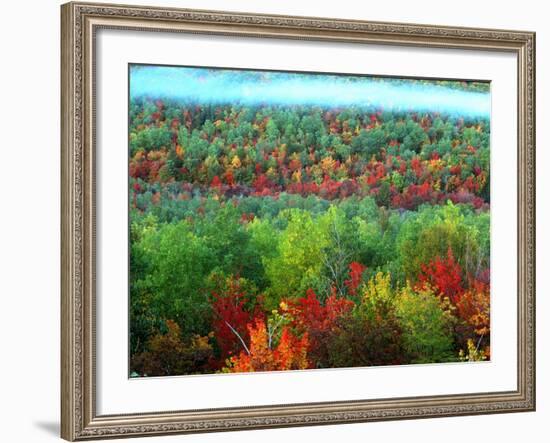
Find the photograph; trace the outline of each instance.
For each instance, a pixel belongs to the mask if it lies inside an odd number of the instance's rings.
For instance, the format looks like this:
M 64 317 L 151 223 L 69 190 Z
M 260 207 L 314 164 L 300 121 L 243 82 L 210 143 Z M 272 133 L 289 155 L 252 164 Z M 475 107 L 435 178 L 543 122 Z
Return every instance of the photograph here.
M 472 79 L 419 78 L 342 73 L 284 71 L 128 63 L 128 239 L 129 373 L 130 378 L 425 364 L 491 362 L 491 215 L 491 82 Z

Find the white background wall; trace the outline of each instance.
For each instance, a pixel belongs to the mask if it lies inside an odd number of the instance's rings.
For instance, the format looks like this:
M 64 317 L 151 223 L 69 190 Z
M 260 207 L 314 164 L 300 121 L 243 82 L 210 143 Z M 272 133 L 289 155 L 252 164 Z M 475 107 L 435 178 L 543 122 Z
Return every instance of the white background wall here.
M 10 443 L 56 441 L 59 429 L 59 100 L 59 0 L 28 0 L 3 3 L 0 23 L 0 345 L 0 440 Z M 537 32 L 537 156 L 538 171 L 537 184 L 538 326 L 537 330 L 538 412 L 531 413 L 286 429 L 154 438 L 140 441 L 233 442 L 274 441 L 358 441 L 459 442 L 475 440 L 507 442 L 520 441 L 547 441 L 546 431 L 550 417 L 550 360 L 546 351 L 550 334 L 550 323 L 544 318 L 550 307 L 545 271 L 550 261 L 549 230 L 545 229 L 550 211 L 550 174 L 543 169 L 550 161 L 549 139 L 546 122 L 550 120 L 549 93 L 549 65 L 550 33 L 545 2 L 535 0 L 488 2 L 465 0 L 454 2 L 423 0 L 360 1 L 356 0 L 266 0 L 258 1 L 234 0 L 127 0 L 133 3 L 195 8 L 334 17 L 373 20 L 530 30 Z

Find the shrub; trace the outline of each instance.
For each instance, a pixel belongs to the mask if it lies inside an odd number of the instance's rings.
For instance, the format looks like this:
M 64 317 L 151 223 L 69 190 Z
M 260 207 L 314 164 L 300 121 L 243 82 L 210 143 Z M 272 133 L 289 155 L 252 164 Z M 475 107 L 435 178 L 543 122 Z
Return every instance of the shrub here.
M 181 331 L 178 325 L 169 319 L 166 323 L 167 330 L 165 334 L 160 333 L 152 337 L 147 344 L 148 350 L 133 356 L 131 362 L 131 371 L 146 376 L 155 376 L 178 375 L 209 372 L 209 364 L 213 356 L 213 351 L 209 341 L 210 337 L 195 335 L 186 341 L 182 340 Z
M 412 363 L 425 363 L 444 362 L 455 360 L 453 345 L 452 314 L 445 303 L 429 289 L 422 289 L 415 291 L 407 286 L 400 291 L 395 303 L 396 313 L 402 332 L 403 346 Z

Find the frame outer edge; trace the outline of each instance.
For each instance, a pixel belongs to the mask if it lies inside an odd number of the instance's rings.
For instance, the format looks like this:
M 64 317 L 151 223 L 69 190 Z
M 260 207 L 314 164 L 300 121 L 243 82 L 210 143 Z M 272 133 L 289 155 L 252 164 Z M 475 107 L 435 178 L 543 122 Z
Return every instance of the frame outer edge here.
M 533 31 L 532 38 L 532 70 L 531 77 L 533 86 L 531 99 L 532 107 L 532 126 L 531 131 L 532 140 L 533 160 L 532 169 L 534 174 L 533 179 L 534 184 L 532 197 L 533 199 L 533 237 L 533 251 L 532 280 L 533 289 L 532 302 L 534 306 L 532 317 L 532 325 L 533 335 L 532 339 L 533 357 L 533 379 L 532 383 L 533 397 L 533 411 L 536 411 L 537 394 L 536 393 L 536 374 L 537 370 L 536 359 L 536 298 L 536 225 L 536 33 Z
M 536 389 L 536 374 L 537 370 L 536 361 L 536 32 L 531 32 L 527 46 L 531 49 L 527 61 L 527 82 L 529 85 L 529 90 L 527 100 L 527 116 L 528 120 L 527 129 L 527 149 L 531 151 L 528 165 L 530 176 L 527 183 L 530 188 L 529 202 L 531 206 L 530 210 L 528 226 L 530 229 L 530 236 L 529 241 L 530 247 L 527 253 L 530 254 L 528 270 L 530 280 L 527 286 L 531 292 L 529 302 L 530 311 L 528 320 L 531 324 L 530 330 L 528 331 L 531 335 L 528 341 L 532 345 L 529 350 L 530 354 L 531 373 L 528 376 L 527 384 L 530 389 L 531 411 L 536 411 L 536 404 L 537 400 Z
M 365 22 L 323 18 L 275 16 L 258 14 L 71 2 L 61 6 L 61 359 L 61 437 L 69 441 L 108 438 L 159 435 L 328 424 L 510 412 L 531 411 L 535 409 L 535 126 L 535 34 L 531 32 L 448 27 L 409 24 Z M 518 392 L 503 393 L 502 398 L 487 396 L 486 400 L 479 402 L 467 398 L 444 404 L 415 402 L 408 405 L 397 404 L 373 409 L 356 406 L 339 410 L 315 411 L 289 408 L 285 413 L 275 410 L 262 414 L 253 409 L 218 415 L 206 412 L 204 417 L 175 411 L 172 417 L 164 412 L 141 415 L 95 416 L 93 397 L 93 341 L 91 336 L 93 299 L 93 269 L 88 262 L 92 248 L 90 232 L 94 209 L 90 195 L 90 171 L 85 170 L 93 159 L 85 150 L 93 149 L 89 142 L 91 118 L 88 75 L 89 61 L 89 17 L 116 19 L 145 19 L 151 22 L 187 23 L 199 22 L 208 27 L 231 27 L 278 36 L 263 30 L 285 28 L 290 33 L 282 38 L 318 37 L 323 29 L 333 34 L 328 39 L 342 40 L 357 34 L 360 41 L 367 40 L 369 35 L 386 39 L 393 44 L 407 43 L 437 47 L 479 47 L 491 50 L 506 50 L 518 54 L 520 82 L 519 86 L 520 108 L 523 113 L 518 130 L 519 141 L 521 193 L 520 199 L 521 223 L 518 230 L 523 241 L 518 253 L 523 257 L 521 309 L 522 315 Z
M 75 395 L 74 352 L 75 348 L 74 333 L 74 289 L 73 285 L 74 265 L 73 261 L 74 253 L 74 208 L 73 204 L 74 198 L 73 192 L 74 188 L 73 153 L 75 148 L 74 137 L 74 96 L 75 92 L 74 77 L 74 10 L 72 4 L 63 4 L 61 8 L 61 117 L 61 233 L 61 335 L 61 396 L 60 400 L 61 416 L 60 437 L 66 440 L 74 442 L 77 426 L 74 419 L 74 412 L 76 404 Z
M 518 372 L 519 390 L 525 398 L 527 411 L 536 411 L 536 343 L 535 339 L 536 321 L 536 289 L 535 276 L 536 268 L 535 264 L 536 252 L 536 217 L 535 178 L 536 172 L 535 159 L 536 155 L 535 122 L 536 109 L 535 100 L 536 93 L 535 88 L 536 77 L 535 66 L 535 33 L 527 33 L 524 43 L 518 54 L 518 78 L 519 84 L 518 91 L 519 95 L 518 106 L 518 133 L 519 139 L 518 164 L 518 255 L 520 262 L 518 273 L 518 309 L 520 322 L 518 326 L 518 347 L 519 351 Z

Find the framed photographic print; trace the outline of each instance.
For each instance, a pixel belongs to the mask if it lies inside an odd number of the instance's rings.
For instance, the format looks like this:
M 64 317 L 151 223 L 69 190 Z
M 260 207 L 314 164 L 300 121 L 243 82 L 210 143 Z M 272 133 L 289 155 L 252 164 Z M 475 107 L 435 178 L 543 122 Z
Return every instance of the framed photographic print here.
M 62 5 L 62 438 L 73 440 L 523 411 L 535 409 L 535 34 L 526 32 L 82 3 Z

